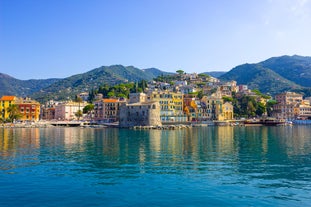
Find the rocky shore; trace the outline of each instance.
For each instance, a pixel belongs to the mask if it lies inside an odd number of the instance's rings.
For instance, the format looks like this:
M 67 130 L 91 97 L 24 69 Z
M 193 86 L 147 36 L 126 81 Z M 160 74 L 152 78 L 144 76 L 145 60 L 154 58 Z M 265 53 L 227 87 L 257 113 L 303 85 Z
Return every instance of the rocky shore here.
M 46 128 L 55 127 L 49 123 L 45 122 L 44 123 L 42 122 L 37 122 L 35 123 L 6 123 L 0 124 L 0 128 Z
M 139 130 L 170 130 L 185 129 L 194 127 L 191 125 L 184 125 L 181 124 L 177 125 L 170 125 L 154 126 L 135 126 L 130 129 Z

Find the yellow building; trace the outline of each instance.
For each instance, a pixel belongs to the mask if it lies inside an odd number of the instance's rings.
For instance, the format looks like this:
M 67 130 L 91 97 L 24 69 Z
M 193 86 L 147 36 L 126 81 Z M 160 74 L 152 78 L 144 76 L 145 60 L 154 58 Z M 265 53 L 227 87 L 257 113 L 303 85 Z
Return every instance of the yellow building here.
M 211 96 L 205 96 L 201 99 L 202 111 L 202 120 L 215 120 L 219 121 L 232 120 L 233 118 L 234 113 L 233 112 L 233 106 L 231 103 L 227 102 L 224 103 L 222 98 L 220 97 L 222 96 L 213 95 Z
M 226 120 L 233 120 L 233 105 L 231 103 L 227 102 L 222 105 L 223 109 L 222 111 L 223 113 L 223 119 Z
M 173 116 L 179 115 L 183 115 L 183 97 L 182 93 L 177 93 L 166 91 L 155 91 L 150 94 L 150 100 L 159 102 L 160 104 L 161 111 L 160 112 L 161 115 L 168 115 L 170 116 L 175 115 Z
M 12 105 L 16 105 L 20 116 L 19 120 L 26 121 L 26 120 L 31 121 L 37 121 L 39 120 L 40 112 L 40 104 L 37 102 L 28 98 L 22 99 L 23 98 L 18 98 L 14 96 L 3 96 L 0 100 L 0 109 L 1 115 L 0 117 L 3 119 L 8 119 L 10 114 L 8 112 L 8 108 Z
M 6 119 L 9 118 L 9 113 L 7 112 L 7 108 L 12 105 L 16 103 L 15 102 L 17 98 L 14 96 L 2 96 L 0 100 L 0 114 L 1 112 L 0 116 L 2 119 Z

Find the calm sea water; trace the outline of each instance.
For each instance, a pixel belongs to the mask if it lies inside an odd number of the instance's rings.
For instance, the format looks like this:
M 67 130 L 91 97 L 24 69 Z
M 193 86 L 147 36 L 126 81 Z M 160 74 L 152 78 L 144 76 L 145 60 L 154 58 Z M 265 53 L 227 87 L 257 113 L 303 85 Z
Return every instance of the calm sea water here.
M 290 127 L 205 127 L 171 131 L 137 131 L 122 129 L 92 129 L 70 128 L 22 129 L 0 129 L 0 206 L 311 206 L 311 126 L 294 126 Z

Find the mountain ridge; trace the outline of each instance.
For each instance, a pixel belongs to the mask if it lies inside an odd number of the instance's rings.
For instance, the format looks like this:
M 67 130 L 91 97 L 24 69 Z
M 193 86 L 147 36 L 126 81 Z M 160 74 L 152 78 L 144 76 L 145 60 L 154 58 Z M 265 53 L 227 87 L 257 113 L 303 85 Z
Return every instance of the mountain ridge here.
M 75 74 L 66 78 L 35 79 L 25 80 L 20 80 L 0 72 L 0 96 L 5 95 L 28 96 L 42 102 L 50 99 L 59 100 L 70 100 L 77 94 L 81 92 L 87 92 L 104 84 L 112 85 L 129 82 L 136 82 L 142 80 L 150 80 L 161 75 L 173 74 L 175 73 L 166 72 L 156 68 L 152 68 L 140 69 L 133 66 L 125 66 L 116 64 L 109 66 L 102 66 L 80 74 Z M 239 84 L 244 84 L 248 85 L 250 89 L 258 89 L 264 93 L 269 93 L 272 95 L 285 91 L 296 91 L 311 95 L 311 57 L 294 55 L 295 56 L 287 56 L 273 57 L 258 63 L 238 65 L 227 72 L 221 71 L 213 71 L 204 73 L 218 78 L 223 81 L 235 80 Z
M 310 90 L 311 84 L 311 57 L 305 56 L 297 56 L 299 55 L 290 56 L 284 55 L 286 56 L 273 57 L 258 63 L 248 64 L 248 63 L 237 66 L 230 70 L 230 71 L 219 77 L 223 81 L 237 80 L 238 84 L 243 84 L 247 85 L 252 89 L 258 89 L 264 93 L 269 93 L 273 95 L 281 92 L 288 91 L 298 91 L 304 93 Z

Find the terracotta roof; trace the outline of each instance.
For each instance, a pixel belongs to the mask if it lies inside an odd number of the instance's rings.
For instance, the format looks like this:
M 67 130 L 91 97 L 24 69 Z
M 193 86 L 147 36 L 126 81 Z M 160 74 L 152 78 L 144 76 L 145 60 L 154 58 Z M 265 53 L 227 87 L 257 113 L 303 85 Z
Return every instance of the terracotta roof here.
M 11 101 L 15 100 L 16 97 L 14 96 L 2 96 L 2 98 L 0 100 L 3 101 Z
M 108 103 L 115 103 L 119 100 L 113 99 L 103 99 L 103 102 Z

